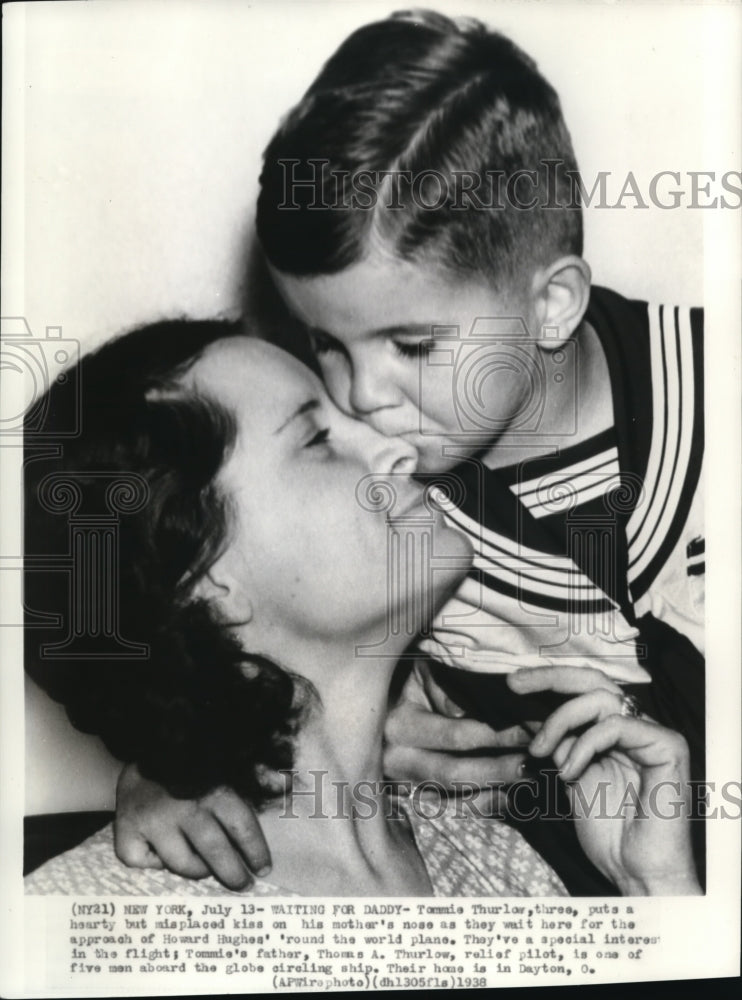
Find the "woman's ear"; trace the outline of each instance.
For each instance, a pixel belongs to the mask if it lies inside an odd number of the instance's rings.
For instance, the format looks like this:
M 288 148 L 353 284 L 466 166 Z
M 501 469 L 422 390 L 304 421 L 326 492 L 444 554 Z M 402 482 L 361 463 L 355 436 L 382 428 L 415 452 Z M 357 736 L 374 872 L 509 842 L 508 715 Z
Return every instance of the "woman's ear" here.
M 591 283 L 591 273 L 588 265 L 581 257 L 570 255 L 558 259 L 546 268 L 539 269 L 534 276 L 532 292 L 536 305 L 538 326 L 536 342 L 541 349 L 549 351 L 557 348 L 570 338 L 581 324 L 588 306 Z
M 225 623 L 230 626 L 244 625 L 250 622 L 253 616 L 253 606 L 245 587 L 239 581 L 236 574 L 230 572 L 227 560 L 222 557 L 198 581 L 193 589 L 193 596 L 213 604 L 217 607 Z

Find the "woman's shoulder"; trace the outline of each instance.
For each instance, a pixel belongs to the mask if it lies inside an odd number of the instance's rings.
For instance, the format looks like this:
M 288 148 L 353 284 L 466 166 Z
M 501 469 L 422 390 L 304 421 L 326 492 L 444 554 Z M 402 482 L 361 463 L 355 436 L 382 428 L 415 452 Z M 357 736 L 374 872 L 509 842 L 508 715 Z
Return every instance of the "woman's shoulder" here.
M 115 854 L 112 823 L 76 847 L 52 859 L 27 876 L 24 881 L 25 893 L 31 895 L 62 895 L 203 896 L 244 895 L 289 896 L 296 894 L 259 878 L 250 889 L 234 893 L 212 877 L 196 880 L 186 879 L 167 870 L 128 868 Z

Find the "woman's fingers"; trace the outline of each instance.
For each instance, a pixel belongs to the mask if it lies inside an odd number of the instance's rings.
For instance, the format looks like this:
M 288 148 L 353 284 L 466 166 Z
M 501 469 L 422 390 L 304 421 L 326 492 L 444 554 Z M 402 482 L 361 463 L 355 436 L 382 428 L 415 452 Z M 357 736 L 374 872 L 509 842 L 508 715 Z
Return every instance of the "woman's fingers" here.
M 400 692 L 399 699 L 400 703 L 411 702 L 422 707 L 430 708 L 425 688 L 425 680 L 426 676 L 429 672 L 429 668 L 424 662 L 416 661 L 414 667 L 410 670 L 408 675 Z
M 561 769 L 573 746 L 576 741 L 577 737 L 572 735 L 567 735 L 552 752 L 551 757 L 557 767 Z
M 621 696 L 605 688 L 601 688 L 574 698 L 557 708 L 546 720 L 538 733 L 531 742 L 529 749 L 532 755 L 538 757 L 551 755 L 568 733 L 585 725 L 621 711 Z
M 687 744 L 679 734 L 646 720 L 618 715 L 610 715 L 577 738 L 562 765 L 561 770 L 562 778 L 567 781 L 577 779 L 595 756 L 613 748 L 622 750 L 639 765 L 649 768 L 665 767 L 677 773 L 681 780 L 687 778 L 689 755 Z
M 465 710 L 453 700 L 433 678 L 430 669 L 426 666 L 419 668 L 419 676 L 422 682 L 424 691 L 429 703 L 435 712 L 451 718 L 461 718 L 466 714 Z
M 549 691 L 566 694 L 581 694 L 598 688 L 622 695 L 621 687 L 600 670 L 585 667 L 553 666 L 522 668 L 508 675 L 507 682 L 514 692 L 521 694 Z

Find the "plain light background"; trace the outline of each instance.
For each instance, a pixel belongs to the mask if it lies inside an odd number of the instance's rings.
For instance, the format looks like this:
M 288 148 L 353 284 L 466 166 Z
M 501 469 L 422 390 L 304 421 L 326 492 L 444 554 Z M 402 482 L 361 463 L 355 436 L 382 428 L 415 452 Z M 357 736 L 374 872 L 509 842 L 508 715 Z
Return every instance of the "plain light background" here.
M 239 305 L 246 246 L 250 236 L 261 153 L 282 114 L 300 98 L 325 59 L 351 30 L 405 5 L 399 2 L 259 2 L 183 0 L 95 0 L 91 3 L 37 3 L 5 8 L 15 72 L 5 95 L 24 131 L 9 156 L 15 196 L 5 229 L 3 315 L 24 315 L 37 336 L 52 324 L 87 348 L 136 323 L 174 315 L 209 316 L 235 313 Z M 710 170 L 720 174 L 739 165 L 704 159 L 704 6 L 692 4 L 459 2 L 427 4 L 446 13 L 475 15 L 508 34 L 531 55 L 560 94 L 580 166 L 589 187 L 598 171 L 608 171 L 614 201 L 628 171 L 633 171 L 643 190 L 658 170 Z M 644 209 L 586 211 L 586 255 L 596 280 L 630 296 L 696 304 L 703 300 L 703 211 Z M 72 734 L 58 708 L 33 689 L 27 701 L 27 812 L 110 806 L 116 764 L 88 748 L 94 743 Z
M 242 248 L 251 224 L 261 152 L 281 116 L 302 94 L 327 56 L 352 29 L 400 7 L 398 2 L 269 2 L 250 4 L 235 0 L 156 0 L 94 3 L 36 3 L 25 6 L 24 191 L 22 308 L 33 329 L 62 324 L 66 334 L 92 344 L 133 323 L 172 313 L 213 314 L 234 308 L 241 277 Z M 646 5 L 466 3 L 436 4 L 448 12 L 475 14 L 506 33 L 533 55 L 560 95 L 586 180 L 601 170 L 612 171 L 614 192 L 629 169 L 645 184 L 657 170 L 718 169 L 702 161 L 702 7 Z M 701 299 L 701 211 L 626 210 L 588 210 L 586 255 L 599 281 L 642 297 Z

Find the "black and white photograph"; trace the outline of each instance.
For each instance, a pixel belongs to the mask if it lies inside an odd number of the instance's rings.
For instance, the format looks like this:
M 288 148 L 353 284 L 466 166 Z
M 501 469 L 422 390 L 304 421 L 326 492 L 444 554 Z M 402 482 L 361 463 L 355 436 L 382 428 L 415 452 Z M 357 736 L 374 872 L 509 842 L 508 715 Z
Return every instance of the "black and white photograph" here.
M 394 1 L 75 0 L 3 6 L 2 521 L 0 576 L 3 850 L 2 995 L 22 997 L 560 986 L 738 976 L 740 859 L 740 247 L 742 210 L 742 10 L 734 4 L 448 1 L 407 9 Z

